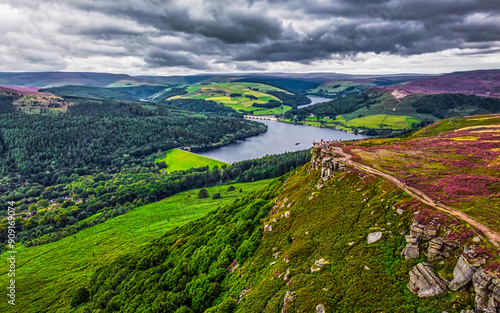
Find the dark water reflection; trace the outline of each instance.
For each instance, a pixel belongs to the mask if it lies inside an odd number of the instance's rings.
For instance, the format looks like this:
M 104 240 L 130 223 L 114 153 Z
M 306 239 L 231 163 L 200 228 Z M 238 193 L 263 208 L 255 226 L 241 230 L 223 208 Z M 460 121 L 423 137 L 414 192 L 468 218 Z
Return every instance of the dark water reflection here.
M 357 135 L 333 129 L 308 126 L 287 124 L 274 121 L 258 121 L 267 125 L 269 130 L 266 133 L 243 140 L 238 141 L 229 145 L 212 150 L 200 153 L 200 155 L 230 163 L 248 159 L 258 158 L 266 155 L 277 154 L 305 149 L 309 149 L 312 145 L 313 140 L 318 141 L 322 139 L 327 140 L 345 140 L 366 138 L 367 136 L 361 135 Z

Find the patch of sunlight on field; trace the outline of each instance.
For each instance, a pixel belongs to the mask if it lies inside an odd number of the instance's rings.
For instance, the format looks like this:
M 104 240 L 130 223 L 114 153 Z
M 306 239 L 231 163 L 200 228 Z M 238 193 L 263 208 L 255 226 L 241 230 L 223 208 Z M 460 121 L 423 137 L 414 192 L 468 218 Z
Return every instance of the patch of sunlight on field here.
M 450 140 L 461 141 L 474 141 L 479 139 L 479 137 L 471 136 L 463 136 L 461 137 L 460 137 L 446 138 Z

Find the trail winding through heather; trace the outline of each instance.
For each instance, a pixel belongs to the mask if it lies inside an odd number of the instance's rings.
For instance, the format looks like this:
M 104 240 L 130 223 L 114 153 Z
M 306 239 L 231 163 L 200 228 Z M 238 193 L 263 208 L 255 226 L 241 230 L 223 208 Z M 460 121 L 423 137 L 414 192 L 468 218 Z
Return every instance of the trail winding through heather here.
M 396 177 L 366 165 L 351 160 L 351 155 L 345 152 L 340 148 L 336 148 L 335 151 L 345 157 L 346 163 L 358 169 L 386 179 L 405 191 L 414 198 L 438 210 L 449 214 L 466 222 L 481 231 L 491 242 L 494 245 L 498 248 L 500 248 L 500 234 L 487 226 L 479 222 L 457 209 L 441 203 L 438 203 L 423 192 L 417 188 L 411 187 L 402 182 Z

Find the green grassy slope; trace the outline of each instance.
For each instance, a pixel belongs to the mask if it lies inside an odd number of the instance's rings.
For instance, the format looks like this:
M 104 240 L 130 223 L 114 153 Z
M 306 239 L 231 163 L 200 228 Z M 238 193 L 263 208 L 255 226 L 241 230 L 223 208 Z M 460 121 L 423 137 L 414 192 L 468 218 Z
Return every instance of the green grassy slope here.
M 373 88 L 359 94 L 333 100 L 329 102 L 314 105 L 306 108 L 290 110 L 284 116 L 286 121 L 321 126 L 352 130 L 371 131 L 371 133 L 386 134 L 393 130 L 411 129 L 414 124 L 435 122 L 440 119 L 461 116 L 495 113 L 500 112 L 500 100 L 495 98 L 481 97 L 472 95 L 454 94 L 436 94 L 432 95 L 416 94 L 405 95 L 394 91 Z M 315 117 L 315 121 L 307 120 L 312 113 Z
M 138 255 L 149 245 L 149 241 L 160 236 L 169 230 L 201 217 L 221 206 L 225 205 L 266 185 L 270 181 L 259 181 L 254 183 L 234 184 L 235 190 L 230 192 L 226 191 L 229 186 L 219 186 L 207 188 L 210 194 L 221 192 L 221 198 L 216 200 L 210 198 L 202 199 L 197 198 L 198 189 L 181 193 L 164 200 L 137 208 L 125 214 L 79 232 L 75 236 L 71 236 L 49 244 L 27 248 L 20 245 L 17 249 L 18 264 L 16 273 L 17 277 L 17 311 L 12 311 L 6 301 L 0 301 L 0 312 L 68 312 L 70 299 L 79 287 L 87 285 L 91 276 L 96 269 L 110 263 L 121 255 L 131 252 Z M 2 265 L 0 276 L 0 285 L 5 286 L 8 278 Z M 5 260 L 7 254 L 1 254 L 0 259 Z
M 164 161 L 167 165 L 166 172 L 180 171 L 187 170 L 191 168 L 196 168 L 208 166 L 211 169 L 216 166 L 220 167 L 228 164 L 223 162 L 185 151 L 177 149 L 172 149 L 167 152 L 165 157 L 160 159 L 156 159 L 155 162 L 159 162 Z
M 258 112 L 262 115 L 261 111 L 265 110 L 261 108 L 252 106 L 254 103 L 261 104 L 265 104 L 272 100 L 278 102 L 282 102 L 278 97 L 265 92 L 272 91 L 277 91 L 287 93 L 286 91 L 279 88 L 263 84 L 243 82 L 232 82 L 230 83 L 202 83 L 190 85 L 186 89 L 187 93 L 169 98 L 169 100 L 181 98 L 188 99 L 201 99 L 219 102 L 240 112 L 248 112 L 253 111 Z M 284 106 L 283 109 L 279 108 L 264 114 L 280 114 L 290 109 L 290 106 Z
M 410 293 L 406 287 L 409 270 L 417 263 L 425 261 L 425 257 L 406 261 L 400 254 L 405 244 L 404 236 L 416 211 L 429 213 L 428 209 L 385 181 L 354 171 L 339 173 L 325 184 L 319 178 L 319 171 L 307 172 L 305 165 L 294 174 L 283 178 L 244 199 L 173 231 L 153 243 L 139 255 L 127 255 L 97 272 L 89 287 L 93 299 L 79 308 L 81 313 L 87 308 L 126 312 L 282 312 L 285 292 L 294 292 L 293 300 L 288 303 L 285 312 L 314 312 L 317 305 L 323 304 L 327 312 L 424 312 L 459 311 L 469 305 L 471 297 L 468 291 L 421 299 Z M 448 278 L 453 267 L 449 265 L 456 261 L 456 256 L 443 262 L 433 262 L 435 269 Z M 373 244 L 366 243 L 367 234 L 377 231 L 383 232 L 381 240 Z M 326 264 L 320 267 L 314 263 L 322 259 Z M 403 208 L 403 214 L 396 214 L 396 208 Z

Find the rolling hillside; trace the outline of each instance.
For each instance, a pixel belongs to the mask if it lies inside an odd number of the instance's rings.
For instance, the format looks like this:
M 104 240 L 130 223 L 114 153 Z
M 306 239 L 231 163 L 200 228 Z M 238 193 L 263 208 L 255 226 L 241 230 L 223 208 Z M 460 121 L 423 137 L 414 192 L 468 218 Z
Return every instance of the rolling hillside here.
M 224 187 L 211 188 L 208 193 L 221 192 L 222 200 L 196 200 L 197 189 L 162 201 L 144 206 L 54 242 L 31 247 L 19 247 L 20 253 L 31 256 L 20 268 L 23 277 L 20 284 L 36 284 L 37 288 L 20 290 L 20 295 L 31 300 L 23 302 L 22 312 L 66 312 L 72 308 L 74 312 L 268 312 L 379 312 L 455 312 L 482 307 L 482 299 L 495 299 L 493 278 L 500 276 L 500 267 L 493 237 L 469 225 L 458 215 L 445 213 L 442 208 L 450 207 L 489 228 L 495 234 L 500 233 L 498 222 L 498 161 L 500 146 L 496 139 L 500 117 L 495 115 L 453 119 L 436 123 L 407 138 L 375 139 L 346 143 L 342 153 L 352 157 L 345 170 L 329 172 L 326 153 L 318 168 L 307 164 L 268 184 L 238 185 L 233 192 Z M 231 203 L 239 187 L 254 192 Z M 423 201 L 407 188 L 424 193 L 431 201 Z M 480 290 L 478 279 L 486 280 L 487 291 Z M 61 263 L 63 253 L 76 256 Z M 75 249 L 94 253 L 76 254 Z M 74 266 L 69 270 L 63 268 L 68 262 Z M 378 171 L 395 178 L 390 181 Z M 334 151 L 332 157 L 344 162 Z M 46 274 L 58 271 L 56 276 Z
M 500 70 L 479 70 L 477 71 L 457 72 L 416 80 L 400 86 L 388 87 L 389 90 L 397 90 L 406 93 L 429 94 L 452 93 L 458 93 L 475 95 L 493 97 L 500 97 Z

